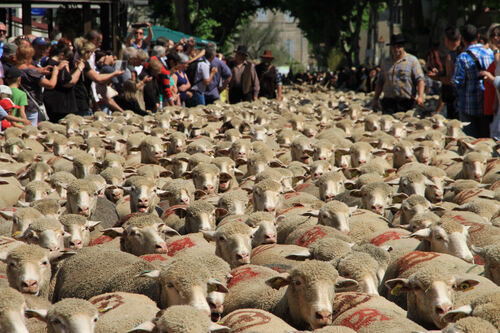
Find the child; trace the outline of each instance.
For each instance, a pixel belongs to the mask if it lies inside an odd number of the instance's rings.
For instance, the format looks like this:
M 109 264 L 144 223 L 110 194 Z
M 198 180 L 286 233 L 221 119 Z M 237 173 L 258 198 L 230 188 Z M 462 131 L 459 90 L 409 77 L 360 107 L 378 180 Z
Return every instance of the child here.
M 13 116 L 24 119 L 28 119 L 25 113 L 25 108 L 28 104 L 27 97 L 26 93 L 18 88 L 21 83 L 21 71 L 12 65 L 5 73 L 4 81 L 10 88 L 12 92 L 12 97 L 10 97 L 15 105 L 19 105 L 19 109 L 14 109 Z M 23 123 L 17 123 L 20 125 Z
M 4 85 L 0 85 L 0 99 L 7 98 L 11 98 L 12 92 L 10 88 L 9 87 Z
M 2 130 L 12 126 L 19 127 L 24 127 L 22 124 L 27 125 L 31 125 L 31 121 L 13 116 L 12 111 L 17 108 L 17 109 L 20 107 L 13 103 L 11 99 L 5 98 L 0 100 L 0 117 Z M 21 124 L 18 124 L 14 122 L 20 122 Z

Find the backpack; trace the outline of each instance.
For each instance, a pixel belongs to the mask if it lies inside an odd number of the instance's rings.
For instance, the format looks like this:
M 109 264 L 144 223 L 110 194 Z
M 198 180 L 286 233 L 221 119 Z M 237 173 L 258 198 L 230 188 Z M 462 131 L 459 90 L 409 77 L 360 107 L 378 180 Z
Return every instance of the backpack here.
M 187 69 L 186 70 L 186 74 L 192 87 L 196 85 L 203 80 L 201 79 L 196 82 L 193 80 L 195 80 L 198 67 L 198 63 L 204 61 L 204 58 L 200 59 L 199 59 L 189 64 Z

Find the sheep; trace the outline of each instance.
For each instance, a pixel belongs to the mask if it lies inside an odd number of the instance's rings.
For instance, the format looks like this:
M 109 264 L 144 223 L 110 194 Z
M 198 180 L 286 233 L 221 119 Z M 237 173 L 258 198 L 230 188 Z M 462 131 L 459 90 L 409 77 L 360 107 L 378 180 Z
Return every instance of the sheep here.
M 46 163 L 44 162 L 35 162 L 30 165 L 30 166 L 28 170 L 28 174 L 30 181 L 38 180 L 39 181 L 43 181 L 50 176 L 53 172 L 52 168 Z
M 219 180 L 219 176 L 220 170 L 216 165 L 212 164 L 205 163 L 201 163 L 192 169 L 192 170 L 190 175 L 193 181 L 195 188 L 199 190 L 203 191 L 208 194 L 213 194 L 218 192 Z
M 61 199 L 66 199 L 67 197 L 67 188 L 71 182 L 75 180 L 76 178 L 74 175 L 68 172 L 64 171 L 58 171 L 51 175 L 49 179 L 50 184 L 54 188 Z
M 318 224 L 329 226 L 334 228 L 340 231 L 348 234 L 350 230 L 349 225 L 349 219 L 352 214 L 358 207 L 349 207 L 342 202 L 334 200 L 329 202 L 321 207 L 318 213 Z
M 457 158 L 454 160 L 463 161 L 462 167 L 456 175 L 450 174 L 451 171 L 447 171 L 448 175 L 452 178 L 451 176 L 456 179 L 472 179 L 481 182 L 483 176 L 486 168 L 486 157 L 483 153 L 471 152 L 466 154 L 463 158 Z
M 500 293 L 496 290 L 495 292 L 472 299 L 470 302 L 450 311 L 443 316 L 443 321 L 448 322 L 455 322 L 466 316 L 471 316 L 480 318 L 492 324 L 496 329 L 500 329 L 500 319 L 498 316 L 498 310 L 500 306 Z
M 96 162 L 95 157 L 89 154 L 81 152 L 82 153 L 77 154 L 72 158 L 73 162 L 73 172 L 76 178 L 82 179 L 92 174 L 96 174 Z
M 255 332 L 257 331 L 263 333 L 288 332 L 296 331 L 295 329 L 278 317 L 269 312 L 257 309 L 238 309 L 225 316 L 221 321 L 223 325 L 229 327 L 233 332 L 235 331 L 245 333 Z M 264 319 L 261 321 L 247 320 L 247 318 Z
M 300 260 L 311 257 L 308 249 L 296 245 L 284 244 L 267 244 L 254 248 L 252 251 L 251 264 L 259 265 L 270 268 L 278 272 L 289 272 L 294 267 L 300 264 Z
M 252 152 L 253 152 L 251 143 L 247 140 L 246 140 L 241 139 L 234 141 L 229 151 L 230 151 L 230 155 L 231 159 L 235 161 L 237 166 L 243 163 L 246 163 L 248 158 Z
M 132 329 L 138 325 L 155 317 L 159 310 L 154 301 L 143 295 L 135 294 L 124 292 L 114 292 L 95 296 L 87 300 L 96 307 L 100 314 L 99 319 L 96 324 L 95 329 L 95 333 L 121 333 Z
M 174 305 L 190 305 L 204 312 L 207 316 L 210 315 L 211 311 L 206 298 L 209 292 L 215 291 L 227 293 L 227 288 L 219 281 L 211 276 L 213 275 L 198 258 L 189 256 L 182 256 L 168 261 L 166 266 L 160 270 L 145 271 L 138 275 L 138 278 L 143 277 L 147 277 L 155 279 L 160 287 L 160 306 L 164 308 Z
M 177 178 L 181 177 L 188 169 L 188 166 L 190 155 L 186 153 L 179 153 L 170 157 L 171 169 L 173 173 L 173 176 Z
M 341 193 L 345 190 L 344 186 L 347 182 L 345 178 L 342 173 L 336 172 L 329 172 L 324 174 L 316 180 L 315 184 L 319 189 L 319 198 L 326 202 L 331 201 L 337 195 Z
M 286 237 L 285 244 L 290 244 L 302 246 L 307 247 L 315 242 L 327 237 L 333 237 L 347 242 L 351 242 L 350 237 L 334 228 L 328 226 L 318 225 L 308 226 L 310 225 L 305 225 L 297 228 L 293 231 Z
M 414 194 L 422 196 L 425 196 L 427 186 L 433 185 L 433 183 L 419 171 L 410 171 L 401 176 L 399 181 L 399 185 L 398 192 L 400 193 L 404 193 L 410 196 Z
M 336 261 L 335 266 L 341 276 L 352 279 L 358 282 L 358 291 L 371 295 L 379 295 L 378 290 L 381 279 L 379 280 L 380 273 L 381 268 L 377 260 L 376 260 L 368 253 L 356 251 L 353 251 L 341 257 Z
M 173 206 L 181 204 L 188 205 L 194 201 L 194 197 L 195 189 L 193 182 L 189 180 L 179 179 L 174 179 L 162 188 L 164 192 L 165 190 L 165 195 L 161 195 L 168 201 L 170 206 Z
M 208 231 L 215 230 L 216 219 L 215 216 L 216 208 L 211 204 L 207 201 L 203 200 L 196 200 L 186 207 L 185 228 L 185 233 L 195 233 L 201 231 Z
M 182 152 L 185 146 L 186 142 L 186 135 L 182 133 L 178 132 L 173 132 L 169 137 L 169 138 L 167 146 L 167 155 L 171 155 L 176 154 Z
M 179 235 L 177 231 L 165 225 L 159 217 L 153 214 L 140 213 L 131 217 L 120 227 L 115 227 L 106 229 L 103 231 L 105 235 L 114 236 L 118 235 L 121 237 L 120 242 L 120 246 L 123 251 L 139 256 L 144 254 L 155 253 L 167 253 L 168 249 L 164 238 L 171 236 Z
M 497 328 L 489 322 L 485 320 L 478 317 L 466 317 L 461 319 L 454 323 L 451 323 L 444 328 L 439 332 L 446 333 L 472 333 L 487 332 L 498 333 Z
M 88 217 L 92 215 L 95 210 L 97 202 L 97 194 L 99 189 L 96 187 L 94 183 L 86 181 L 82 179 L 77 179 L 70 183 L 67 190 L 68 199 L 67 202 L 67 209 L 68 213 L 75 214 L 79 214 Z
M 102 245 L 81 248 L 75 255 L 63 262 L 55 277 L 56 281 L 54 289 L 53 302 L 70 297 L 89 299 L 95 296 L 110 292 L 115 292 L 119 291 L 132 293 L 143 294 L 154 300 L 158 300 L 158 292 L 156 283 L 148 279 L 138 279 L 134 277 L 146 270 L 154 270 L 154 266 L 146 261 L 131 254 L 110 248 L 107 248 Z
M 393 190 L 388 184 L 384 183 L 372 183 L 363 186 L 360 190 L 353 190 L 351 193 L 355 195 L 361 196 L 361 208 L 372 211 L 380 215 L 384 215 L 384 211 L 392 201 Z
M 44 181 L 32 181 L 25 185 L 25 201 L 28 202 L 32 202 L 46 198 L 49 194 L 53 191 L 49 184 Z
M 484 261 L 484 276 L 494 282 L 498 285 L 500 285 L 500 269 L 499 244 L 492 244 L 492 245 L 481 247 L 472 246 L 472 251 L 477 255 L 481 257 Z
M 254 211 L 264 211 L 274 213 L 280 208 L 282 202 L 281 193 L 280 195 L 281 188 L 280 184 L 270 179 L 266 179 L 254 185 L 252 195 L 252 202 Z
M 304 136 L 297 136 L 292 142 L 290 147 L 291 149 L 291 153 L 292 161 L 299 161 L 308 165 L 311 160 L 311 155 L 313 155 L 313 151 L 311 147 L 311 140 Z
M 0 293 L 2 296 L 0 299 L 0 329 L 2 332 L 23 333 L 29 333 L 24 319 L 25 313 L 25 301 L 23 295 L 18 291 L 12 288 L 6 287 L 0 287 Z
M 74 298 L 67 298 L 54 304 L 48 309 L 27 309 L 27 315 L 35 317 L 47 323 L 47 329 L 48 333 L 81 332 L 94 332 L 99 316 L 97 308 L 86 300 Z
M 431 212 L 428 212 L 424 213 L 416 214 L 409 220 L 408 225 L 399 226 L 409 231 L 413 232 L 430 227 L 431 225 L 436 223 L 440 221 L 440 217 L 435 214 Z
M 67 214 L 63 215 L 59 218 L 59 222 L 63 225 L 64 229 L 70 236 L 65 238 L 65 247 L 71 249 L 76 250 L 89 245 L 90 241 L 90 233 L 94 227 L 101 223 L 98 221 L 89 221 L 84 217 L 80 215 L 74 214 Z
M 252 242 L 252 248 L 256 247 L 259 245 L 276 243 L 277 239 L 277 231 L 273 215 L 269 213 L 265 212 L 252 212 L 248 217 L 245 222 L 249 227 L 257 229 L 253 235 Z
M 248 205 L 249 199 L 247 192 L 243 190 L 235 190 L 226 193 L 221 196 L 218 202 L 218 207 L 226 211 L 228 215 L 244 215 Z
M 472 263 L 474 258 L 468 246 L 467 242 L 468 230 L 470 227 L 462 225 L 452 220 L 445 220 L 444 221 L 419 230 L 411 234 L 410 237 L 414 237 L 422 241 L 416 249 L 422 251 L 430 251 L 450 254 L 466 261 Z
M 405 200 L 402 203 L 399 211 L 394 218 L 392 224 L 395 225 L 405 225 L 409 224 L 411 218 L 418 214 L 422 214 L 428 212 L 432 207 L 430 203 L 426 199 L 423 195 L 412 194 Z M 434 208 L 438 209 L 437 207 Z
M 163 312 L 160 317 L 155 318 L 153 321 L 147 321 L 125 333 L 137 332 L 149 332 L 182 333 L 220 333 L 229 332 L 229 328 L 212 322 L 205 316 L 203 312 L 191 306 L 185 305 L 176 305 L 170 307 Z
M 139 147 L 141 152 L 141 163 L 151 164 L 157 164 L 163 156 L 163 144 L 162 140 L 158 137 L 152 136 L 146 136 L 142 141 Z
M 251 257 L 251 239 L 256 230 L 242 222 L 236 221 L 237 222 L 228 223 L 219 227 L 214 231 L 202 231 L 205 236 L 212 240 L 215 240 L 216 244 L 216 254 L 230 264 L 231 268 L 250 263 Z
M 476 198 L 468 202 L 457 207 L 453 208 L 453 210 L 460 211 L 469 211 L 477 214 L 484 218 L 488 222 L 492 220 L 492 219 L 498 212 L 500 208 L 500 204 L 496 201 Z
M 32 222 L 37 219 L 44 216 L 36 209 L 31 207 L 26 207 L 24 208 L 19 208 L 14 211 L 6 212 L 2 212 L 2 216 L 12 218 L 12 226 L 11 233 L 13 237 L 23 234 Z
M 29 244 L 35 244 L 52 251 L 58 251 L 64 249 L 64 237 L 66 233 L 64 232 L 63 225 L 56 219 L 49 217 L 40 217 L 42 218 L 35 219 L 23 233 L 18 236 Z
M 141 176 L 134 176 L 127 179 L 124 187 L 125 191 L 130 194 L 130 211 L 133 213 L 137 212 L 142 213 L 149 213 L 158 214 L 156 206 L 159 201 L 159 199 L 156 194 L 158 191 L 155 184 L 151 179 Z

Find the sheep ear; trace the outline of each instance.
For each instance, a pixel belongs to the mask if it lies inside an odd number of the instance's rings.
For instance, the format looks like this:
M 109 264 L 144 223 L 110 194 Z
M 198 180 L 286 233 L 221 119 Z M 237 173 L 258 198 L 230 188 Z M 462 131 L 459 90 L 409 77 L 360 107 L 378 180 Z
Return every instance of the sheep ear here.
M 215 241 L 215 236 L 216 232 L 212 230 L 212 231 L 205 230 L 201 230 L 202 233 L 205 239 L 207 239 L 209 241 Z
M 207 195 L 207 192 L 206 192 L 202 190 L 197 189 L 194 193 L 194 196 L 196 200 L 198 200 L 203 197 Z
M 410 238 L 416 238 L 419 240 L 424 240 L 428 239 L 431 235 L 431 229 L 429 228 L 423 228 L 425 229 L 421 229 L 409 235 Z
M 77 252 L 71 251 L 53 251 L 49 253 L 49 261 L 52 263 L 56 262 L 56 261 L 64 259 L 74 255 Z
M 462 162 L 463 161 L 463 157 L 454 157 L 456 158 L 452 158 L 453 161 L 458 162 Z
M 207 293 L 214 292 L 228 293 L 228 291 L 227 287 L 222 284 L 218 279 L 217 279 L 212 278 L 207 281 Z
M 44 309 L 26 309 L 25 314 L 27 318 L 36 318 L 42 321 L 47 322 L 47 320 L 48 310 Z
M 472 244 L 471 249 L 475 254 L 480 256 L 480 257 L 484 258 L 485 254 L 485 252 L 486 252 L 484 248 L 480 247 L 477 247 L 473 245 Z
M 223 326 L 213 322 L 212 321 L 209 327 L 209 332 L 212 333 L 227 333 L 231 332 L 231 329 L 229 327 Z
M 388 280 L 385 282 L 385 286 L 390 289 L 390 294 L 395 296 L 399 296 L 400 293 L 410 291 L 411 289 L 409 282 L 409 280 L 404 278 L 398 278 L 394 279 Z
M 88 221 L 87 220 L 86 225 L 89 229 L 93 229 L 94 228 L 99 224 L 102 222 L 100 221 Z
M 408 195 L 405 193 L 398 193 L 394 195 L 393 195 L 392 199 L 393 203 L 400 203 L 408 198 Z
M 453 207 L 453 209 L 451 210 L 458 211 L 467 211 L 469 207 L 468 204 L 464 204 L 459 206 Z
M 285 258 L 287 259 L 301 261 L 312 258 L 312 255 L 309 249 L 307 248 L 303 248 L 296 252 L 288 255 Z
M 155 191 L 158 196 L 163 199 L 167 197 L 169 193 L 169 192 L 164 190 L 158 189 L 155 190 Z
M 434 212 L 442 212 L 447 210 L 444 207 L 436 205 L 431 205 L 430 210 Z
M 387 181 L 385 181 L 386 184 L 391 185 L 398 185 L 400 181 L 400 177 L 396 177 L 398 178 L 391 179 Z
M 301 214 L 303 216 L 307 216 L 318 217 L 319 215 L 319 210 L 310 210 Z
M 25 201 L 18 200 L 17 205 L 20 207 L 30 207 L 30 203 L 29 202 L 25 202 Z M 22 187 L 22 190 L 25 191 L 24 187 Z
M 287 286 L 290 282 L 290 278 L 288 273 L 283 273 L 279 275 L 271 278 L 265 281 L 266 284 L 272 288 L 278 290 L 282 287 Z
M 180 236 L 180 234 L 174 229 L 162 223 L 158 225 L 158 231 L 165 234 L 167 236 L 171 237 L 176 236 Z
M 222 208 L 216 208 L 215 213 L 216 219 L 218 220 L 226 216 L 227 214 L 228 216 L 228 211 L 226 209 Z
M 353 291 L 358 287 L 358 283 L 356 280 L 344 278 L 344 277 L 339 276 L 336 281 L 335 284 L 335 291 Z
M 350 192 L 350 196 L 351 195 L 355 197 L 361 197 L 362 195 L 362 193 L 360 189 L 354 189 L 356 190 L 351 190 Z
M 189 171 L 187 171 L 182 174 L 182 178 L 187 180 L 188 179 L 192 179 L 192 173 Z
M 145 270 L 135 276 L 136 277 L 147 277 L 157 279 L 160 277 L 160 270 Z
M 0 261 L 2 262 L 6 262 L 8 256 L 8 252 L 6 251 L 2 252 L 0 252 Z
M 125 332 L 125 333 L 136 332 L 153 332 L 156 327 L 156 325 L 151 321 L 147 321 L 140 324 L 132 329 Z
M 9 220 L 13 219 L 14 213 L 15 215 L 16 210 L 14 207 L 13 209 L 7 210 L 0 210 L 0 216 L 1 216 L 6 219 Z
M 472 307 L 469 305 L 465 305 L 453 310 L 452 310 L 448 312 L 441 317 L 442 319 L 445 323 L 452 323 L 457 321 L 462 318 L 469 316 L 472 312 Z
M 234 168 L 234 173 L 237 175 L 244 175 L 245 173 L 239 169 L 238 168 Z
M 358 206 L 352 206 L 354 207 L 349 207 L 349 216 L 353 216 L 352 215 L 358 208 Z
M 124 233 L 124 228 L 120 227 L 112 227 L 114 228 L 109 228 L 105 229 L 102 231 L 104 235 L 114 238 L 120 236 Z

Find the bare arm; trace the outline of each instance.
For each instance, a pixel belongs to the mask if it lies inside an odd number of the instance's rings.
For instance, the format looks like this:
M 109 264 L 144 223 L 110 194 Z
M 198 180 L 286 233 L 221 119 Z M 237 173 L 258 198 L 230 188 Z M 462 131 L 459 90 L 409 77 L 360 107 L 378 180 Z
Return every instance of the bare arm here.
M 117 111 L 124 112 L 124 110 L 117 104 L 113 98 L 108 98 L 107 100 L 107 104 L 109 105 L 112 110 Z
M 119 76 L 123 74 L 123 71 L 116 71 L 112 73 L 106 74 L 97 73 L 94 69 L 91 68 L 86 74 L 87 77 L 93 81 L 100 84 L 104 84 L 106 83 L 114 77 Z
M 200 51 L 197 56 L 196 56 L 188 61 L 188 63 L 191 63 L 197 60 L 205 55 L 205 51 L 204 49 Z
M 76 68 L 74 72 L 71 75 L 71 81 L 64 85 L 65 88 L 69 88 L 74 86 L 78 81 L 83 70 L 84 66 L 84 64 L 83 63 L 79 63 Z
M 151 26 L 151 24 L 149 23 L 147 23 L 148 35 L 144 40 L 145 43 L 150 44 L 153 38 L 153 32 Z
M 59 66 L 55 66 L 54 68 L 53 66 L 51 77 L 50 79 L 43 77 L 39 84 L 42 87 L 50 90 L 55 88 L 55 87 L 57 83 L 57 78 L 59 71 Z

